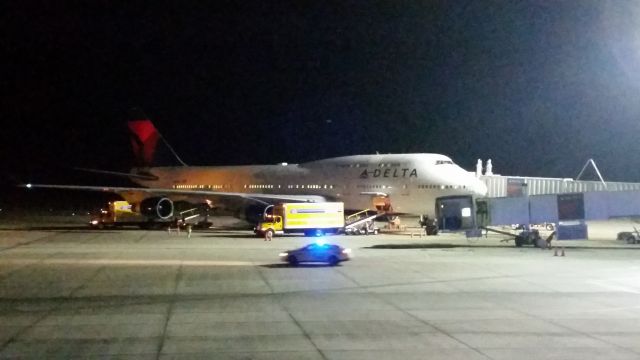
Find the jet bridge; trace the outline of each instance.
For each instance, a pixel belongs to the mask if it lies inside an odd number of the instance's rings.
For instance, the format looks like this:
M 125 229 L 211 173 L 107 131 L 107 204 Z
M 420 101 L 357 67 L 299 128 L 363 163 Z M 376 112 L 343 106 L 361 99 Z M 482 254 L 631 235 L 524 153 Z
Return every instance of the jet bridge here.
M 472 209 L 474 209 L 473 201 L 473 197 L 469 196 L 450 196 L 448 197 L 440 197 L 436 199 L 436 215 L 439 229 L 445 231 L 456 231 L 473 228 L 475 226 L 475 222 Z
M 617 191 L 613 192 L 594 192 L 563 194 L 535 195 L 531 196 L 514 198 L 487 198 L 478 200 L 478 207 L 477 218 L 480 226 L 491 225 L 530 224 L 576 220 L 605 220 L 613 218 L 640 216 L 640 191 Z
M 567 232 L 571 238 L 587 238 L 587 227 L 585 221 L 594 220 L 605 220 L 622 217 L 640 217 L 640 183 L 605 181 L 593 160 L 589 159 L 576 179 L 566 178 L 553 178 L 506 176 L 495 175 L 489 171 L 484 175 L 477 174 L 488 188 L 487 197 L 476 201 L 476 219 L 479 226 L 494 226 L 498 225 L 554 223 L 558 225 L 558 238 L 562 238 Z M 599 181 L 591 181 L 579 180 L 590 164 L 598 175 Z

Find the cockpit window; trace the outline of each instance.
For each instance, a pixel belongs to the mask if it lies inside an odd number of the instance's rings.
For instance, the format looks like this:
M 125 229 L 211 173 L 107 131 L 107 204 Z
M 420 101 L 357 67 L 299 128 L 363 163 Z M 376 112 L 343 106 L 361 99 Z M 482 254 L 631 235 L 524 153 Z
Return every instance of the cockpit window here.
M 449 164 L 453 165 L 453 162 L 450 160 L 437 160 L 436 163 L 436 165 Z

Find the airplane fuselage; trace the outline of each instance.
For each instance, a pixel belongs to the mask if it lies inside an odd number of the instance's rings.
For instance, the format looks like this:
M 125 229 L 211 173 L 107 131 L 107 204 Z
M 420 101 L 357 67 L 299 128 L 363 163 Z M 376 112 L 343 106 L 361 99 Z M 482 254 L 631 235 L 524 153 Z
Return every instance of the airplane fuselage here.
M 345 208 L 350 209 L 380 208 L 386 206 L 384 210 L 401 213 L 435 215 L 436 198 L 456 196 L 484 196 L 487 186 L 473 175 L 452 162 L 450 158 L 439 154 L 390 154 L 388 155 L 357 155 L 326 159 L 299 164 L 231 166 L 209 167 L 191 166 L 169 167 L 154 167 L 146 170 L 158 177 L 158 180 L 133 180 L 145 187 L 223 192 L 305 196 L 312 195 L 330 201 L 340 201 L 345 203 Z

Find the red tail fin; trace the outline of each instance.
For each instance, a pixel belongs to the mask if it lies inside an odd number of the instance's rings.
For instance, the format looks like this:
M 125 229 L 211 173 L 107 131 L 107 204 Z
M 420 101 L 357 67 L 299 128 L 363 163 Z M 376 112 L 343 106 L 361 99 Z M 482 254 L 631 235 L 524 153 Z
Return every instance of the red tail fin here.
M 169 144 L 162 136 L 145 114 L 139 109 L 132 109 L 130 117 L 132 120 L 128 122 L 128 126 L 130 133 L 132 146 L 135 157 L 135 167 L 170 166 L 178 165 L 187 166 L 175 152 Z
M 161 136 L 150 120 L 146 119 L 140 119 L 136 120 L 128 121 L 128 127 L 131 133 L 131 142 L 135 157 L 137 167 L 148 167 L 153 165 L 154 156 L 157 144 Z

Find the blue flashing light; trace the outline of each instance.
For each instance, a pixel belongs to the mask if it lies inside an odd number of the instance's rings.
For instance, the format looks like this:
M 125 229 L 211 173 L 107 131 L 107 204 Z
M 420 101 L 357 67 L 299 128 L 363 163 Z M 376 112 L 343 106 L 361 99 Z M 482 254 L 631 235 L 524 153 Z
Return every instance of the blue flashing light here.
M 326 240 L 323 238 L 318 238 L 315 242 L 316 245 L 321 246 L 327 245 L 326 244 Z

